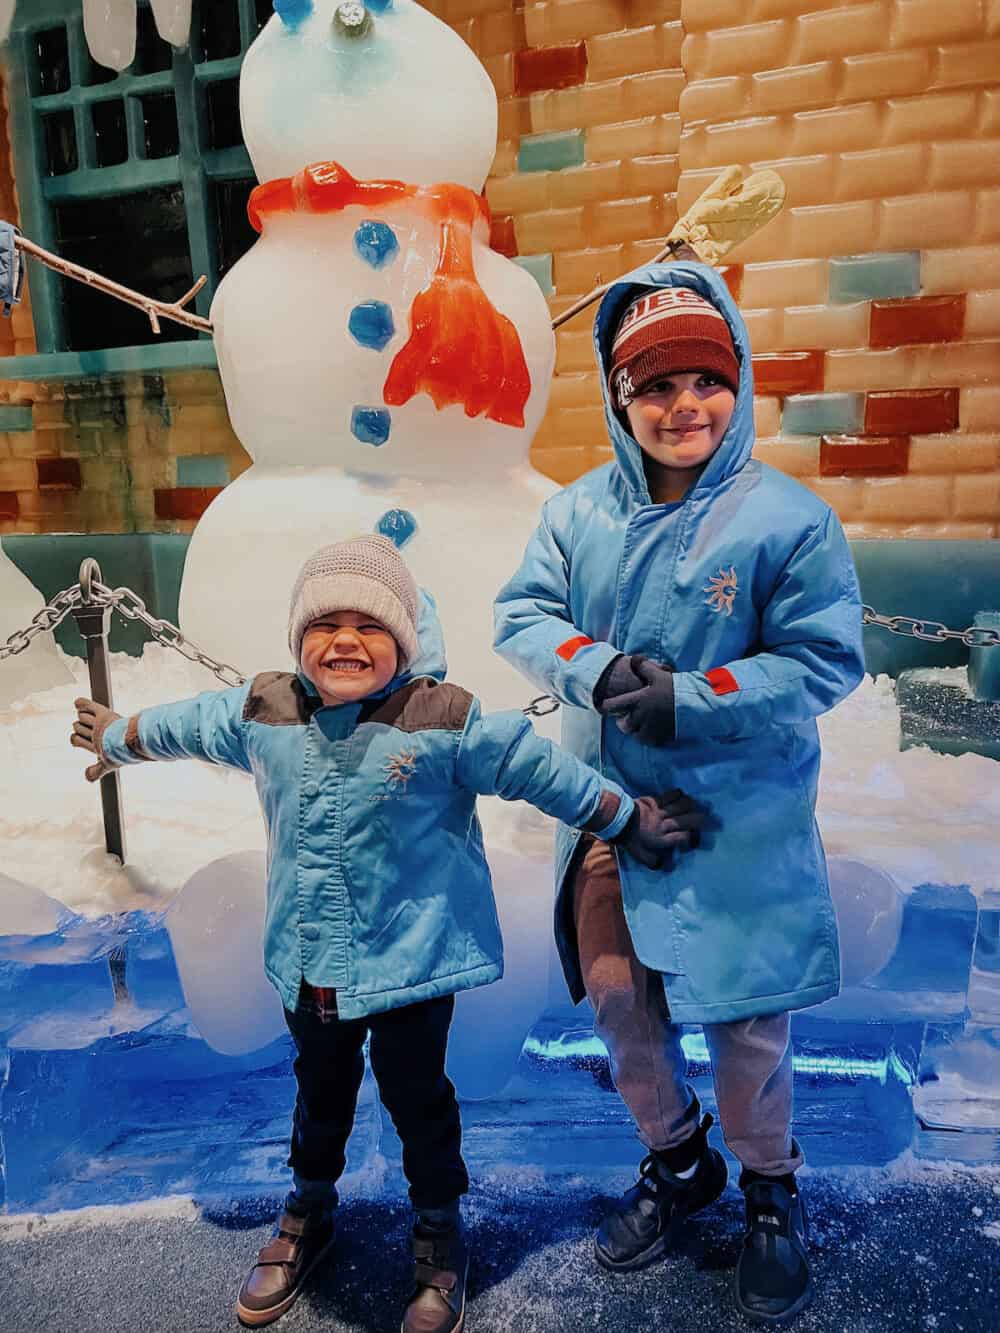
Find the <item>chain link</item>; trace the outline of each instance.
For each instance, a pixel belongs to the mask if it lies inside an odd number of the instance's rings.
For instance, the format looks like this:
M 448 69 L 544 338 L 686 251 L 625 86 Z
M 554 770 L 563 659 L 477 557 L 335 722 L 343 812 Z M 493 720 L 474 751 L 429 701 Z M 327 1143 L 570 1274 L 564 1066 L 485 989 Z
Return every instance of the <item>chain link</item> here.
M 25 628 L 10 635 L 0 647 L 0 661 L 25 651 L 39 634 L 54 631 L 73 610 L 81 605 L 110 606 L 126 619 L 141 622 L 159 644 L 177 651 L 186 658 L 205 667 L 227 686 L 243 685 L 247 678 L 235 668 L 212 657 L 190 641 L 177 626 L 150 613 L 143 599 L 127 587 L 112 589 L 97 581 L 92 583 L 90 600 L 85 604 L 79 583 L 56 594 L 32 619 Z M 930 642 L 959 641 L 970 647 L 1000 647 L 1000 630 L 977 625 L 961 630 L 950 629 L 940 622 L 901 615 L 889 616 L 879 614 L 871 606 L 862 605 L 863 625 L 874 625 L 895 634 Z M 533 698 L 522 711 L 526 715 L 540 717 L 556 711 L 561 705 L 553 695 L 544 694 Z
M 951 630 L 940 622 L 915 618 L 903 615 L 889 616 L 881 615 L 868 605 L 862 605 L 863 625 L 875 625 L 892 633 L 931 642 L 960 641 L 968 647 L 985 647 L 1000 646 L 1000 630 L 974 625 L 964 630 Z
M 28 648 L 35 637 L 42 633 L 54 631 L 58 626 L 82 600 L 79 585 L 60 592 L 35 615 L 24 630 L 14 631 L 0 647 L 0 661 L 24 651 Z

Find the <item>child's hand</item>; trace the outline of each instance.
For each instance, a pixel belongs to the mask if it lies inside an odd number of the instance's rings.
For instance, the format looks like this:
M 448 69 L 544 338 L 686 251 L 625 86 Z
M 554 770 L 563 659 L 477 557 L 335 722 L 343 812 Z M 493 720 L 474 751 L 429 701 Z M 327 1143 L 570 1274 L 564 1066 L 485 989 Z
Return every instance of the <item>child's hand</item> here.
M 90 751 L 98 756 L 99 762 L 88 767 L 84 772 L 88 782 L 96 782 L 119 766 L 104 760 L 100 742 L 106 727 L 121 716 L 109 708 L 88 698 L 77 698 L 75 702 L 77 716 L 70 739 L 72 746 Z
M 608 705 L 616 698 L 624 694 L 630 694 L 643 687 L 644 682 L 638 674 L 638 664 L 647 660 L 643 655 L 637 654 L 630 655 L 618 654 L 605 668 L 595 685 L 592 694 L 594 705 L 599 712 L 607 713 L 609 709 Z
M 600 711 L 616 717 L 618 728 L 626 734 L 634 735 L 640 743 L 652 746 L 664 746 L 676 738 L 673 677 L 671 667 L 637 655 L 630 660 L 639 682 L 638 688 L 607 698 Z
M 678 788 L 658 797 L 644 796 L 636 800 L 633 814 L 623 830 L 611 841 L 625 850 L 642 864 L 650 868 L 658 868 L 671 850 L 675 848 L 682 849 L 696 845 L 698 831 L 705 822 L 706 816 L 693 800 Z

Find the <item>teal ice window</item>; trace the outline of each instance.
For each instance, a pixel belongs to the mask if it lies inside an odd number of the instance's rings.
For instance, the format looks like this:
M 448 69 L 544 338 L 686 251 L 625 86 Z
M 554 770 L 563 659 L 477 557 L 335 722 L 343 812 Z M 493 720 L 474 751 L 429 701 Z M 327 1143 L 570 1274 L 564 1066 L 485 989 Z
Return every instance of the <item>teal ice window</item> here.
M 177 51 L 158 36 L 148 0 L 140 0 L 136 60 L 120 75 L 93 62 L 84 37 L 80 0 L 34 0 L 18 5 L 10 41 L 7 75 L 22 230 L 41 245 L 163 301 L 178 300 L 203 272 L 209 280 L 192 308 L 206 316 L 218 280 L 252 243 L 254 235 L 246 217 L 246 202 L 255 181 L 240 129 L 238 83 L 243 55 L 272 12 L 272 0 L 194 0 L 190 47 Z M 142 313 L 32 263 L 29 278 L 39 353 L 79 352 L 198 338 L 193 330 L 165 321 L 158 339 Z

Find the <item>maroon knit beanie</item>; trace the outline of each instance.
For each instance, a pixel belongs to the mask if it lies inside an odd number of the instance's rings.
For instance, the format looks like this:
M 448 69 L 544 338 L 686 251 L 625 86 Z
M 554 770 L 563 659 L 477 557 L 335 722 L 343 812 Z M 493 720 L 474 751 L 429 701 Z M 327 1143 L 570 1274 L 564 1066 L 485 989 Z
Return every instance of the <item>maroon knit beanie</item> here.
M 615 406 L 621 411 L 649 385 L 669 374 L 704 370 L 713 373 L 736 394 L 739 381 L 739 368 L 729 327 L 720 311 L 693 290 L 681 287 L 665 287 L 646 292 L 628 306 L 615 335 L 609 381 Z

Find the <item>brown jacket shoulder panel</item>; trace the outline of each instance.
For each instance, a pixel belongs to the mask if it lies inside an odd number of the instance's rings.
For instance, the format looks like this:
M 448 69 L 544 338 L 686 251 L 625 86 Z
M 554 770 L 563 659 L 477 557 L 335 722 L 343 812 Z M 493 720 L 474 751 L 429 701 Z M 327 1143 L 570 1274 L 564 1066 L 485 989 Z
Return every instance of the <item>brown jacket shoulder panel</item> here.
M 423 677 L 396 691 L 386 699 L 373 701 L 362 708 L 359 723 L 381 723 L 409 733 L 426 730 L 463 731 L 475 697 L 460 687 Z
M 253 678 L 243 711 L 243 720 L 273 726 L 306 725 L 321 703 L 318 697 L 308 694 L 301 682 L 294 673 L 270 671 L 259 674 Z

